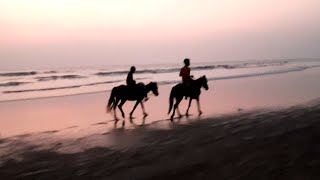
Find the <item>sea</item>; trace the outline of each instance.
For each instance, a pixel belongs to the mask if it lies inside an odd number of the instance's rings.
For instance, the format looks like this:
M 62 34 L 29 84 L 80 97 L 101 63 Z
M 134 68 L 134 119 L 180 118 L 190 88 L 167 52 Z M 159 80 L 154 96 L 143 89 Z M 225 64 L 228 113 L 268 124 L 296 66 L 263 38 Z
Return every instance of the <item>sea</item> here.
M 125 84 L 126 76 L 130 68 L 129 65 L 112 66 L 53 69 L 14 71 L 0 71 L 0 102 L 7 101 L 13 101 L 37 98 L 64 96 L 110 91 L 113 87 Z M 288 59 L 272 60 L 260 60 L 220 62 L 214 62 L 192 63 L 190 67 L 192 75 L 196 78 L 205 75 L 209 81 L 221 81 L 239 78 L 247 78 L 259 76 L 268 76 L 287 73 L 300 72 L 313 68 L 320 68 L 320 59 Z M 136 65 L 137 70 L 133 78 L 138 82 L 148 83 L 151 82 L 157 82 L 159 86 L 170 84 L 175 84 L 180 82 L 179 72 L 183 64 L 171 63 L 165 64 L 152 64 Z

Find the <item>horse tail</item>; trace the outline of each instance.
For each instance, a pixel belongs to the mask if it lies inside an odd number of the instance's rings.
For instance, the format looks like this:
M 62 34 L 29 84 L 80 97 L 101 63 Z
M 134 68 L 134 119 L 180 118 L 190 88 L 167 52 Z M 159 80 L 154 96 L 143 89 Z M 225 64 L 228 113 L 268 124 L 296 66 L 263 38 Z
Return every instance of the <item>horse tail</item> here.
M 169 104 L 169 109 L 168 113 L 169 115 L 171 111 L 173 106 L 174 96 L 174 87 L 173 87 L 170 93 Z
M 110 112 L 113 107 L 115 104 L 115 88 L 113 88 L 111 92 L 109 100 L 107 106 L 107 112 Z

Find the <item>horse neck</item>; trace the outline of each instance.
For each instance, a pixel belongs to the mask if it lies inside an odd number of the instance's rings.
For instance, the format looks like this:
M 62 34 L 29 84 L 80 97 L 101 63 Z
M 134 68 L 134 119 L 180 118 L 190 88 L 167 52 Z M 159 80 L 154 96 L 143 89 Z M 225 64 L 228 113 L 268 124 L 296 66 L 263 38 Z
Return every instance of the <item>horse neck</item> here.
M 149 93 L 151 90 L 150 84 L 147 84 L 145 87 L 146 93 Z
M 195 79 L 194 85 L 195 83 L 195 87 L 200 88 L 201 88 L 202 84 L 201 83 L 201 79 L 197 79 L 196 81 Z

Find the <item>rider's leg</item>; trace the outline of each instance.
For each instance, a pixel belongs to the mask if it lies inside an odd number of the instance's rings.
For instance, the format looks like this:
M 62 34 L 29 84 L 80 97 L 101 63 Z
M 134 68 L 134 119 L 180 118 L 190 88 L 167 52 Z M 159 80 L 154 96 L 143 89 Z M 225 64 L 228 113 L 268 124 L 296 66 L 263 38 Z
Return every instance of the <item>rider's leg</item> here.
M 188 83 L 187 82 L 184 86 L 185 100 L 189 97 L 187 96 L 190 96 L 190 84 Z

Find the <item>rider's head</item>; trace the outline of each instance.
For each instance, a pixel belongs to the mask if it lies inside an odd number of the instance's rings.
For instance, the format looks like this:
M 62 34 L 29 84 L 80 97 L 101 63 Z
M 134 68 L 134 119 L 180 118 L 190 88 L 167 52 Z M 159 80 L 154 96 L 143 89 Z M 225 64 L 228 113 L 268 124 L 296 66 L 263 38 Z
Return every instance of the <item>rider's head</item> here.
M 185 61 L 184 62 L 185 66 L 187 66 L 187 68 L 190 64 L 190 60 L 187 58 L 183 60 Z
M 135 66 L 133 66 L 130 68 L 130 72 L 134 73 L 136 70 Z

